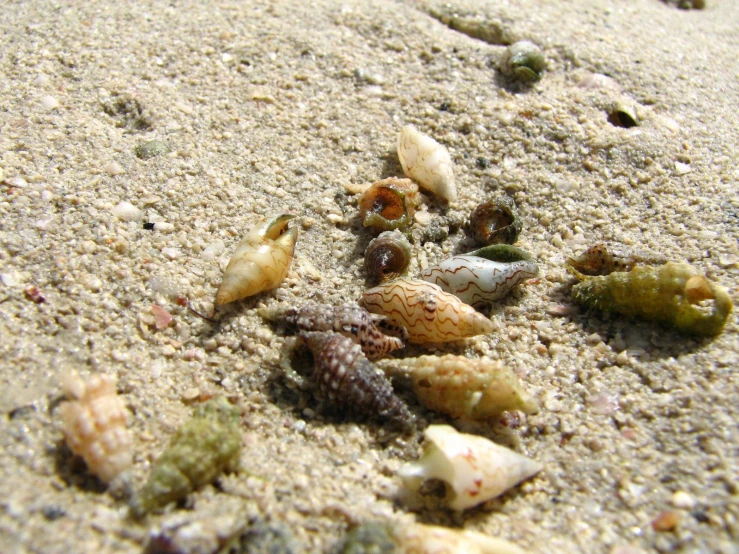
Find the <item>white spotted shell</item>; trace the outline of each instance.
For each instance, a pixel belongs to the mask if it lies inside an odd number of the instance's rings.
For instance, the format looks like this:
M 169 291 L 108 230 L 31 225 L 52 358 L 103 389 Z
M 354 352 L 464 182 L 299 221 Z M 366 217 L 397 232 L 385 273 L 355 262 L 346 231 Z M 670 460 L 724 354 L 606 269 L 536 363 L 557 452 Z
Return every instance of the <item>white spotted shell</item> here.
M 447 149 L 431 137 L 422 133 L 411 124 L 402 128 L 398 136 L 397 145 L 398 156 L 405 175 L 414 180 L 422 187 L 430 191 L 449 202 L 457 201 L 457 191 L 453 171 L 453 162 Z

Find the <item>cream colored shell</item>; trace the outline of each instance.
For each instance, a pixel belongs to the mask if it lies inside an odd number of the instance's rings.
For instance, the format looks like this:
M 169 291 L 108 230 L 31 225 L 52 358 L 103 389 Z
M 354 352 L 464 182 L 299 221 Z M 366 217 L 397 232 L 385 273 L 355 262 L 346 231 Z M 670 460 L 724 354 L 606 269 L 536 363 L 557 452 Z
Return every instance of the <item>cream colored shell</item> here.
M 425 480 L 433 478 L 442 480 L 448 484 L 453 494 L 448 503 L 452 509 L 461 510 L 477 505 L 500 495 L 520 482 L 538 473 L 543 468 L 540 464 L 513 451 L 480 436 L 459 433 L 453 427 L 446 425 L 430 425 L 424 433 L 428 443 L 422 456 L 418 461 L 409 463 L 400 468 L 399 473 L 409 488 L 416 490 Z
M 429 136 L 422 133 L 411 124 L 402 128 L 398 136 L 397 145 L 398 156 L 405 175 L 413 179 L 422 187 L 450 202 L 457 201 L 457 191 L 453 171 L 453 162 L 447 149 Z
M 363 305 L 368 311 L 386 316 L 392 323 L 405 327 L 408 332 L 408 341 L 416 343 L 436 343 L 453 341 L 476 335 L 493 332 L 493 324 L 489 319 L 452 295 L 443 291 L 436 285 L 417 279 L 399 278 L 365 291 L 362 300 Z
M 506 540 L 489 536 L 476 532 L 415 523 L 406 526 L 398 527 L 394 532 L 401 547 L 400 552 L 406 554 L 527 554 L 525 550 Z
M 68 445 L 73 453 L 84 459 L 90 471 L 105 482 L 109 482 L 132 464 L 132 443 L 130 434 L 126 427 L 129 414 L 122 399 L 116 395 L 116 378 L 106 374 L 93 375 L 86 383 L 75 372 L 62 377 L 62 386 L 69 400 L 60 405 L 63 431 Z

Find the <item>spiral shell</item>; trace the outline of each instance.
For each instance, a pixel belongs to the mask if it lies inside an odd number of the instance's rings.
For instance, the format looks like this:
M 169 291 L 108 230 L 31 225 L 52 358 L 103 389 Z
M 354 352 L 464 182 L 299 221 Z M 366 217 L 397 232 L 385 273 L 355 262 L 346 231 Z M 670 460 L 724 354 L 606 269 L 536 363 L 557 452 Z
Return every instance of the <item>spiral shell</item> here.
M 570 266 L 570 271 L 580 282 L 572 287 L 572 295 L 577 303 L 606 312 L 614 312 L 653 321 L 688 334 L 711 336 L 719 334 L 723 328 L 733 307 L 732 300 L 724 288 L 714 284 L 689 265 L 669 262 L 661 266 L 637 266 L 627 272 L 614 272 L 604 276 L 586 276 Z
M 372 281 L 383 282 L 403 275 L 406 271 L 410 262 L 411 254 L 411 245 L 404 235 L 398 231 L 385 231 L 370 242 L 365 252 L 365 267 Z
M 360 347 L 343 335 L 330 331 L 324 332 L 304 332 L 299 335 L 306 341 L 314 356 L 314 367 L 313 378 L 321 394 L 335 405 L 360 414 L 398 422 L 405 426 L 410 426 L 414 419 L 407 407 L 394 393 L 391 383 L 382 371 L 376 367 L 364 356 Z
M 241 413 L 237 408 L 231 405 L 225 397 L 221 396 L 205 402 L 196 409 L 191 419 L 178 430 L 165 450 L 153 465 L 149 478 L 138 494 L 132 500 L 132 513 L 139 518 L 150 511 L 162 508 L 171 502 L 181 499 L 194 490 L 213 481 L 224 471 L 235 471 L 238 467 L 242 442 L 239 424 Z
M 516 241 L 522 229 L 522 222 L 519 216 L 513 199 L 506 197 L 501 197 L 484 202 L 477 206 L 470 215 L 470 231 L 477 242 L 486 245 L 503 243 L 512 244 Z
M 362 195 L 359 200 L 360 216 L 364 227 L 383 231 L 406 228 L 412 221 L 415 209 L 419 201 L 418 186 L 409 179 L 388 178 L 372 184 Z
M 70 373 L 63 376 L 62 385 L 69 400 L 60 405 L 63 431 L 68 445 L 74 454 L 84 459 L 91 473 L 108 483 L 132 464 L 132 443 L 130 434 L 126 427 L 130 415 L 122 399 L 116 394 L 116 378 L 106 374 L 93 375 L 85 382 L 75 373 Z
M 541 50 L 537 45 L 530 41 L 523 40 L 514 43 L 509 46 L 503 58 L 501 65 L 501 71 L 506 75 L 524 83 L 532 83 L 541 79 L 543 73 L 547 66 L 546 60 Z
M 385 315 L 390 321 L 407 329 L 410 343 L 435 343 L 453 341 L 476 335 L 490 333 L 493 329 L 493 322 L 454 296 L 445 292 L 439 286 L 417 279 L 399 278 L 365 291 L 361 303 L 371 312 Z
M 532 261 L 520 261 L 509 263 L 501 263 L 474 256 L 464 255 L 458 255 L 447 259 L 436 266 L 425 270 L 420 274 L 421 279 L 437 285 L 443 290 L 452 294 L 467 304 L 473 305 L 494 302 L 500 300 L 518 284 L 527 279 L 535 277 L 538 273 L 538 265 Z
M 576 257 L 568 258 L 567 263 L 580 273 L 591 276 L 606 275 L 615 272 L 630 272 L 637 264 L 644 265 L 663 264 L 667 261 L 662 256 L 617 246 L 610 246 L 603 243 L 598 243 Z
M 238 245 L 225 271 L 222 282 L 216 294 L 215 305 L 222 305 L 278 287 L 286 277 L 292 260 L 298 235 L 298 227 L 289 224 L 296 217 L 290 214 L 281 214 L 266 219 L 249 232 Z
M 402 128 L 398 136 L 397 145 L 398 156 L 405 175 L 414 180 L 422 187 L 449 202 L 454 202 L 457 198 L 457 192 L 453 172 L 453 165 L 451 157 L 447 149 L 429 136 L 422 133 L 411 124 Z

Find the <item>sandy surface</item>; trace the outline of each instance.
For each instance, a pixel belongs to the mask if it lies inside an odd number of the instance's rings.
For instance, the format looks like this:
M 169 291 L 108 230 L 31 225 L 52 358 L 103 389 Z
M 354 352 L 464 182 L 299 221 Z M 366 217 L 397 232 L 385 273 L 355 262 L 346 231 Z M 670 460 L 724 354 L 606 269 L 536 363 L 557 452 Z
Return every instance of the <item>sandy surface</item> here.
M 602 240 L 644 248 L 697 266 L 739 300 L 739 165 L 739 2 L 712 0 L 703 11 L 682 11 L 656 0 L 515 1 L 454 3 L 330 1 L 300 2 L 104 2 L 3 2 L 0 11 L 0 168 L 5 178 L 0 188 L 0 549 L 4 552 L 140 552 L 150 532 L 173 520 L 233 526 L 258 518 L 285 525 L 307 553 L 329 549 L 351 523 L 375 519 L 428 522 L 471 529 L 510 539 L 533 552 L 739 552 L 739 388 L 736 316 L 716 340 L 699 342 L 644 323 L 561 309 L 570 304 L 564 258 Z M 279 303 L 357 299 L 367 285 L 361 257 L 370 236 L 359 224 L 355 199 L 343 186 L 401 174 L 393 146 L 399 128 L 411 122 L 447 146 L 455 162 L 460 198 L 447 212 L 433 199 L 426 206 L 436 222 L 463 217 L 490 193 L 511 194 L 519 205 L 526 226 L 517 244 L 536 255 L 541 276 L 493 310 L 496 334 L 433 349 L 413 347 L 404 356 L 436 351 L 492 356 L 516 370 L 544 408 L 512 430 L 499 424 L 458 425 L 508 445 L 544 463 L 545 472 L 499 499 L 460 514 L 438 509 L 411 512 L 398 499 L 397 467 L 419 453 L 421 436 L 393 437 L 378 423 L 344 421 L 284 378 L 278 362 L 285 336 L 258 316 L 255 308 Z M 131 478 L 137 486 L 199 395 L 226 394 L 244 409 L 242 470 L 192 494 L 185 505 L 137 524 L 128 519 L 125 503 L 113 497 L 65 447 L 59 427 L 60 373 L 72 369 L 118 375 L 120 392 L 133 414 L 135 461 Z M 227 307 L 212 326 L 176 304 L 181 295 L 207 313 L 229 256 L 244 233 L 271 211 L 301 215 L 301 232 L 292 269 L 282 288 Z M 550 64 L 543 80 L 529 90 L 514 90 L 495 70 L 505 47 L 464 35 L 439 20 L 456 12 L 503 42 L 527 37 L 542 46 Z M 463 229 L 436 224 L 415 230 L 414 268 L 473 246 Z M 608 123 L 607 110 L 618 100 L 636 103 L 642 125 L 625 130 Z M 147 159 L 136 157 L 135 146 L 154 139 L 166 142 L 171 152 Z M 650 523 L 664 511 L 676 511 L 680 521 L 674 531 L 656 532 Z M 171 311 L 175 323 L 161 331 L 152 325 L 151 305 Z M 589 90 L 577 85 L 595 71 L 612 77 L 611 85 Z M 123 221 L 112 210 L 123 200 L 139 208 L 140 220 Z M 447 420 L 417 406 L 407 389 L 400 390 L 424 423 Z M 23 291 L 36 286 L 46 300 L 35 304 Z M 165 222 L 161 229 L 144 230 L 143 222 Z

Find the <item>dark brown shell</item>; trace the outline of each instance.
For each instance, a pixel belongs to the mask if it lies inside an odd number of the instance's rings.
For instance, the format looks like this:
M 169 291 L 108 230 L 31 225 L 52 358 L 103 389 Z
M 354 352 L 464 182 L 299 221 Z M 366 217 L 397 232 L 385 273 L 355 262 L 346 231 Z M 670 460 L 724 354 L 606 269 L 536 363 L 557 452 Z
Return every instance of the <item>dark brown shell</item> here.
M 334 404 L 351 412 L 375 418 L 387 419 L 401 423 L 408 428 L 412 423 L 414 418 L 403 401 L 395 395 L 391 384 L 383 372 L 365 357 L 360 347 L 339 333 L 328 332 L 304 332 L 299 335 L 306 341 L 314 356 L 314 367 L 313 378 L 322 396 Z
M 508 197 L 500 197 L 478 205 L 470 215 L 470 226 L 471 232 L 476 241 L 485 245 L 505 243 L 513 245 L 522 229 L 522 223 L 513 200 Z
M 385 231 L 395 229 L 403 229 L 411 223 L 418 200 L 418 186 L 409 179 L 388 178 L 372 184 L 362 195 L 359 201 L 360 215 L 364 227 L 372 228 L 378 231 Z
M 365 267 L 371 279 L 376 282 L 381 282 L 401 276 L 406 272 L 411 259 L 411 245 L 404 235 L 396 230 L 383 232 L 369 243 L 365 253 Z

